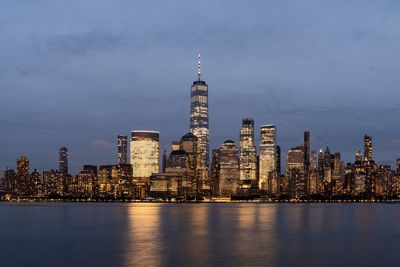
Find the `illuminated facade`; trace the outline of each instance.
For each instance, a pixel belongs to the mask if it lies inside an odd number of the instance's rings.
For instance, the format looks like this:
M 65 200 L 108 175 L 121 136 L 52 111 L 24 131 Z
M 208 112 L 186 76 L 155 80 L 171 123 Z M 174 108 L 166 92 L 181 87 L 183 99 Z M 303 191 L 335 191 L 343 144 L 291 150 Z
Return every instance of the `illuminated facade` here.
M 198 179 L 200 183 L 200 187 L 204 190 L 210 190 L 209 171 L 209 130 L 208 107 L 208 86 L 205 81 L 202 81 L 201 76 L 200 54 L 199 56 L 198 78 L 195 82 L 194 80 L 191 90 L 190 124 L 190 132 L 194 134 L 198 139 L 198 148 L 197 153 L 198 155 L 199 167 L 197 171 L 198 175 Z
M 51 170 L 49 171 L 44 171 L 43 173 L 43 177 L 44 193 L 46 196 L 53 197 L 59 197 L 64 195 L 65 190 L 64 186 L 65 184 L 65 175 L 61 172 L 55 170 Z
M 230 140 L 226 140 L 221 146 L 220 151 L 220 163 L 219 186 L 219 196 L 230 196 L 236 193 L 240 185 L 239 170 L 239 165 L 238 148 L 234 141 Z
M 242 127 L 240 131 L 240 151 L 239 155 L 240 167 L 239 166 L 240 174 L 240 180 L 248 180 L 256 184 L 257 179 L 256 174 L 257 161 L 256 148 L 254 144 L 254 120 L 250 118 L 246 118 L 242 120 Z
M 25 156 L 21 156 L 17 161 L 17 190 L 16 190 L 19 195 L 25 195 L 29 194 L 30 177 L 29 170 L 29 161 L 27 157 Z
M 132 176 L 135 178 L 149 178 L 153 174 L 159 172 L 159 131 L 131 131 L 130 154 L 130 162 L 132 166 Z
M 292 199 L 299 199 L 307 195 L 306 183 L 304 173 L 304 146 L 299 146 L 290 149 L 287 154 L 286 163 L 286 175 L 288 179 L 289 183 L 289 194 Z
M 118 135 L 117 139 L 118 153 L 118 164 L 127 164 L 128 162 L 127 156 L 128 150 L 128 145 L 127 136 L 125 135 Z
M 265 191 L 269 192 L 273 190 L 272 186 L 275 184 L 274 179 L 276 182 L 276 152 L 275 148 L 276 144 L 276 129 L 275 125 L 267 125 L 261 126 L 260 148 L 259 157 L 259 189 Z
M 367 135 L 365 135 L 364 138 L 364 163 L 365 161 L 368 165 L 372 160 L 372 137 Z
M 68 149 L 65 147 L 61 147 L 59 151 L 59 172 L 63 173 L 64 175 L 68 175 Z
M 317 153 L 315 149 L 311 150 L 310 166 L 309 179 L 309 193 L 312 194 L 317 194 L 318 192 L 318 180 L 317 161 Z

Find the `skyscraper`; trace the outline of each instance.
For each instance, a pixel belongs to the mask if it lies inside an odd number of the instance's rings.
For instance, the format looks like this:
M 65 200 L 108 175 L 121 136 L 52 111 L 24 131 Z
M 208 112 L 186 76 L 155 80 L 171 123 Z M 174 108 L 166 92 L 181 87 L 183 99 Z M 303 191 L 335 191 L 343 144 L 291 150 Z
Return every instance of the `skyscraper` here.
M 372 137 L 367 135 L 365 135 L 364 138 L 364 163 L 365 161 L 368 165 L 372 160 Z
M 238 150 L 237 146 L 233 140 L 227 140 L 221 145 L 220 152 L 221 153 L 220 158 L 220 164 L 219 187 L 219 196 L 230 196 L 236 193 L 239 187 L 239 163 Z
M 200 163 L 200 177 L 199 177 L 201 188 L 205 190 L 210 190 L 210 186 L 208 174 L 209 166 L 209 130 L 208 107 L 208 86 L 205 81 L 202 80 L 201 73 L 201 65 L 200 54 L 198 57 L 198 79 L 194 81 L 191 89 L 191 98 L 190 121 L 190 132 L 194 134 L 198 139 L 198 148 L 197 152 Z
M 271 124 L 269 125 L 265 125 L 261 126 L 260 150 L 259 155 L 259 189 L 265 191 L 270 190 L 269 185 L 271 184 L 270 181 L 272 179 L 276 179 L 276 153 L 275 149 L 276 141 L 276 130 L 275 125 Z
M 68 175 L 68 149 L 65 147 L 61 147 L 59 150 L 59 172 L 63 173 L 64 175 Z
M 27 157 L 25 156 L 21 156 L 17 161 L 17 193 L 20 195 L 25 195 L 29 194 L 30 175 L 29 172 L 29 161 Z
M 309 175 L 309 193 L 312 194 L 317 194 L 318 192 L 318 180 L 317 161 L 317 151 L 315 149 L 311 150 L 311 151 Z
M 128 145 L 127 136 L 125 135 L 118 135 L 117 139 L 118 151 L 118 164 L 126 164 L 128 163 L 127 156 Z
M 286 175 L 289 182 L 289 194 L 291 198 L 295 199 L 299 199 L 307 195 L 306 184 L 304 174 L 304 146 L 299 146 L 290 149 L 287 154 L 286 163 Z
M 159 131 L 146 131 L 141 130 L 139 131 L 131 131 L 130 154 L 130 160 L 133 170 L 131 175 L 135 178 L 148 178 L 154 173 L 159 173 Z
M 240 167 L 239 166 L 240 172 L 240 180 L 248 180 L 256 184 L 257 177 L 256 176 L 256 168 L 257 162 L 256 164 L 257 157 L 256 152 L 256 148 L 254 144 L 254 120 L 250 118 L 246 118 L 242 120 L 242 127 L 240 131 L 240 151 L 239 155 Z
M 309 179 L 310 161 L 310 133 L 309 131 L 305 131 L 304 134 L 304 144 L 303 142 L 304 150 L 304 173 L 306 185 L 306 189 L 308 193 L 309 191 Z

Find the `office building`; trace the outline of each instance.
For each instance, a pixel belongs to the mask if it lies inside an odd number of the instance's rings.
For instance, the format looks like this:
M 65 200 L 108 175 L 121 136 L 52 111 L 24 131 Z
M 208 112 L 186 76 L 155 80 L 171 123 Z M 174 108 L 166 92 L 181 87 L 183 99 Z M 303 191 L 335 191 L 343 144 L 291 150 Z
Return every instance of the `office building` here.
M 137 178 L 149 178 L 153 174 L 159 173 L 159 131 L 140 131 L 136 130 L 131 132 L 130 155 L 130 162 L 132 166 L 132 177 Z

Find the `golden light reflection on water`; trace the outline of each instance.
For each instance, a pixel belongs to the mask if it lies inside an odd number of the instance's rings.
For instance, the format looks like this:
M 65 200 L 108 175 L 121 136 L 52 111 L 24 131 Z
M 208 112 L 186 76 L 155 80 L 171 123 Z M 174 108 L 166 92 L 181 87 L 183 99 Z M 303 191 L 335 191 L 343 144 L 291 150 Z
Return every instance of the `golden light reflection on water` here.
M 127 234 L 128 240 L 125 256 L 125 260 L 126 266 L 138 266 L 144 264 L 143 266 L 159 266 L 161 263 L 161 253 L 162 245 L 160 235 L 160 204 L 134 204 L 127 209 L 128 217 L 128 230 Z

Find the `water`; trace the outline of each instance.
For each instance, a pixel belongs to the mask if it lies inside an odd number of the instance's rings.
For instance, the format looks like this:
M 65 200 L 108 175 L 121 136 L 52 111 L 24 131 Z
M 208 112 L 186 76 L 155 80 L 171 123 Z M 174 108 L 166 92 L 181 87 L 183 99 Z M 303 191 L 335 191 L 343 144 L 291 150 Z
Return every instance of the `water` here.
M 234 203 L 220 204 L 154 204 L 150 203 L 130 204 L 106 203 L 36 203 L 32 204 L 20 203 L 0 203 L 0 266 L 262 266 L 400 266 L 400 206 L 393 204 L 241 204 Z

